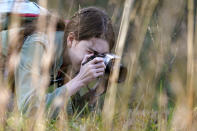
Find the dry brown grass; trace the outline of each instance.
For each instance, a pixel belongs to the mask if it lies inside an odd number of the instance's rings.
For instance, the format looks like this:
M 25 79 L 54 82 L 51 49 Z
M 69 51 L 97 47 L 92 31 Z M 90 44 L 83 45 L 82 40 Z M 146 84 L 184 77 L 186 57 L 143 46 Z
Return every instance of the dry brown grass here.
M 47 34 L 50 39 L 49 47 L 42 62 L 43 74 L 41 78 L 34 77 L 35 85 L 42 79 L 42 88 L 37 90 L 42 102 L 39 108 L 32 117 L 25 117 L 18 111 L 15 98 L 14 102 L 13 112 L 8 112 L 7 105 L 11 96 L 10 81 L 4 75 L 1 69 L 0 80 L 0 130 L 88 130 L 92 131 L 101 130 L 115 130 L 119 131 L 134 130 L 160 130 L 165 131 L 170 130 L 174 131 L 183 130 L 188 130 L 195 131 L 197 127 L 197 109 L 196 105 L 197 93 L 197 76 L 196 78 L 197 70 L 196 54 L 197 42 L 197 10 L 195 4 L 195 0 L 142 0 L 131 0 L 119 1 L 109 0 L 108 5 L 115 7 L 112 13 L 112 19 L 118 31 L 115 52 L 117 55 L 122 56 L 123 63 L 127 66 L 128 70 L 127 78 L 124 83 L 118 84 L 116 82 L 118 70 L 114 70 L 111 74 L 110 80 L 107 91 L 102 112 L 91 112 L 86 115 L 81 117 L 77 114 L 72 116 L 67 116 L 64 107 L 61 111 L 58 119 L 54 121 L 49 119 L 45 113 L 44 102 L 49 76 L 49 66 L 53 56 L 54 50 L 54 26 L 57 20 L 52 17 L 50 23 L 46 29 Z M 13 50 L 9 60 L 4 60 L 2 55 L 0 58 L 0 70 L 5 64 L 7 70 L 12 72 L 18 63 L 19 57 L 19 53 Z M 20 26 L 20 18 L 13 16 L 10 28 Z M 41 29 L 46 26 L 46 18 L 41 17 L 37 28 Z M 50 3 L 43 0 L 39 0 L 39 4 L 46 8 Z M 18 40 L 17 33 L 9 35 L 13 42 Z M 70 7 L 68 13 L 65 13 L 65 17 L 71 16 L 71 13 L 75 10 Z M 74 2 L 72 0 L 71 7 L 81 7 Z M 54 5 L 57 9 L 52 12 L 58 16 L 58 6 Z M 17 45 L 13 44 L 10 48 L 15 49 Z M 0 54 L 2 51 L 2 47 L 0 43 Z M 121 61 L 117 60 L 117 65 Z

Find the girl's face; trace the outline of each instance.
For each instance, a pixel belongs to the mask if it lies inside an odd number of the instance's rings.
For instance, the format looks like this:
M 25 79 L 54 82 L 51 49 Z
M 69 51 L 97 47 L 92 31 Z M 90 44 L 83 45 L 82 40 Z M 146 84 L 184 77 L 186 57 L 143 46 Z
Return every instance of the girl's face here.
M 79 71 L 80 69 L 81 63 L 85 55 L 91 54 L 95 54 L 93 53 L 96 52 L 99 54 L 104 54 L 109 52 L 109 45 L 107 41 L 100 38 L 96 38 L 94 37 L 88 40 L 84 40 L 78 41 L 74 39 L 71 38 L 70 40 L 68 37 L 67 41 L 68 51 L 68 55 L 71 63 L 75 71 Z

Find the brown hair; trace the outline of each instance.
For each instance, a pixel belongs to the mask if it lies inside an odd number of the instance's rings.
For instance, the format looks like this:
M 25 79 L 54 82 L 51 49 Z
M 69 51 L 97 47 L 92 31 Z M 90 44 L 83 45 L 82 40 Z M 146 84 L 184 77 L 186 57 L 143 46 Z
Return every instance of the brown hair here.
M 101 9 L 94 7 L 87 7 L 89 8 L 84 8 L 75 13 L 75 14 L 68 22 L 65 28 L 64 37 L 64 42 L 65 44 L 69 33 L 73 31 L 75 35 L 77 40 L 86 40 L 92 38 L 92 37 L 101 38 L 105 40 L 109 43 L 110 50 L 113 48 L 115 41 L 114 31 L 112 25 L 111 20 L 107 14 L 106 13 L 106 12 Z

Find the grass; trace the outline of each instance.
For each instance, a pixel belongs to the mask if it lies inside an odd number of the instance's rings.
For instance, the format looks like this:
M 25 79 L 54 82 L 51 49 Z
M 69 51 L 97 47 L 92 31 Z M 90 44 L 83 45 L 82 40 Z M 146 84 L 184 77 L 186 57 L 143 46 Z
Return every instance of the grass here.
M 197 34 L 197 13 L 196 0 L 145 0 L 119 0 L 117 1 L 109 0 L 108 5 L 104 4 L 100 1 L 95 3 L 101 3 L 112 16 L 113 23 L 116 28 L 117 43 L 113 52 L 122 57 L 122 61 L 127 67 L 128 71 L 125 83 L 117 84 L 116 82 L 118 70 L 113 71 L 110 77 L 110 81 L 108 85 L 108 89 L 104 98 L 104 104 L 102 110 L 97 105 L 95 110 L 91 111 L 88 107 L 88 103 L 85 103 L 82 108 L 77 109 L 72 115 L 67 114 L 64 107 L 60 113 L 58 119 L 53 120 L 46 117 L 45 113 L 44 104 L 41 104 L 34 116 L 23 116 L 17 109 L 16 100 L 14 100 L 14 105 L 12 113 L 8 111 L 7 106 L 11 92 L 10 86 L 11 82 L 0 75 L 0 130 L 48 130 L 56 131 L 60 130 L 89 131 L 106 131 L 110 130 L 117 131 L 183 131 L 187 130 L 194 131 L 197 127 L 197 93 L 197 88 L 196 78 L 197 71 L 196 56 Z M 40 0 L 37 2 L 46 8 L 54 6 L 53 12 L 57 15 L 63 13 L 65 17 L 72 16 L 71 13 L 84 5 L 88 5 L 88 2 L 78 1 L 79 2 L 71 1 L 72 8 L 62 9 L 58 8 L 59 4 L 50 4 L 50 2 Z M 17 63 L 18 54 L 14 50 L 10 60 L 3 61 L 2 56 L 0 58 L 1 62 L 0 68 L 4 63 L 8 69 L 13 70 Z M 52 52 L 53 48 L 52 42 L 50 48 L 46 53 L 47 59 L 43 61 L 45 68 L 42 79 L 47 79 L 50 60 L 53 56 Z M 53 42 L 54 27 L 56 20 L 51 18 L 51 22 L 46 29 L 48 34 Z M 13 17 L 11 23 L 10 27 L 20 26 L 20 19 Z M 45 22 L 40 22 L 38 29 L 46 27 Z M 45 88 L 39 91 L 41 96 L 45 96 Z M 40 21 L 45 21 L 45 18 L 40 18 Z M 3 51 L 0 43 L 0 53 Z M 64 14 L 65 9 L 70 13 Z M 15 44 L 10 48 L 15 49 Z M 12 41 L 18 41 L 17 37 Z M 70 4 L 67 0 L 65 3 Z M 45 80 L 43 87 L 46 85 Z M 90 3 L 94 3 L 92 0 Z

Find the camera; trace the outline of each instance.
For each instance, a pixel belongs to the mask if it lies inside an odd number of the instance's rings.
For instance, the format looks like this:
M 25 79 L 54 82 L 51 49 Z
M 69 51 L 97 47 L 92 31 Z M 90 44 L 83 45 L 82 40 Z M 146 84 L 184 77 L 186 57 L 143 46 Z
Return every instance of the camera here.
M 104 64 L 106 65 L 105 74 L 109 75 L 112 69 L 113 70 L 115 69 L 114 64 L 116 59 L 120 59 L 120 57 L 114 54 L 94 54 L 94 55 L 88 58 L 87 61 L 86 61 L 83 63 L 81 64 L 84 65 L 90 61 L 97 57 L 101 57 L 104 58 Z M 121 62 L 119 66 L 118 65 L 119 69 L 118 81 L 116 82 L 120 83 L 125 81 L 127 73 L 127 68 L 124 66 L 123 65 Z
M 106 66 L 105 73 L 105 75 L 110 75 L 111 70 L 112 70 L 116 69 L 114 67 L 114 63 L 116 59 L 120 59 L 120 57 L 114 54 L 100 54 L 94 53 L 94 55 L 88 58 L 87 61 L 86 61 L 83 63 L 81 64 L 84 65 L 90 61 L 97 57 L 101 57 L 104 58 L 104 62 Z M 127 73 L 127 69 L 122 63 L 118 66 L 119 70 L 119 73 L 117 82 L 120 83 L 125 81 Z M 60 73 L 58 73 L 58 75 L 55 80 L 53 76 L 52 76 L 50 81 L 50 85 L 54 85 L 52 84 L 56 83 L 58 87 L 62 86 L 64 83 L 64 74 Z

